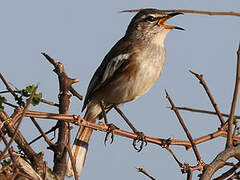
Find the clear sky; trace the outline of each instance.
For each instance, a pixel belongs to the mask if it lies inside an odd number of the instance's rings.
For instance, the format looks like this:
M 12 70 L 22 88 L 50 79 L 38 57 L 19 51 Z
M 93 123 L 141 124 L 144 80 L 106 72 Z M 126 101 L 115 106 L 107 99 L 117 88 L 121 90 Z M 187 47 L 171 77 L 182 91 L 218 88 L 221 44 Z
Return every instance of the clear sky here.
M 65 1 L 55 0 L 49 1 L 45 0 L 39 1 L 26 0 L 16 1 L 6 1 L 0 0 L 0 60 L 1 64 L 0 71 L 6 79 L 20 89 L 30 84 L 39 84 L 39 91 L 43 92 L 43 97 L 48 100 L 57 101 L 58 85 L 57 77 L 52 71 L 53 67 L 42 57 L 41 52 L 46 52 L 52 57 L 64 64 L 69 76 L 81 80 L 73 87 L 84 96 L 91 77 L 107 52 L 124 34 L 127 26 L 134 14 L 130 13 L 119 13 L 119 10 L 151 7 L 162 9 L 193 9 L 215 11 L 239 11 L 240 2 L 235 0 L 204 0 L 200 1 L 178 0 L 147 0 L 95 1 L 91 0 L 85 1 Z M 176 105 L 213 110 L 212 106 L 203 89 L 196 78 L 187 71 L 191 69 L 198 73 L 202 73 L 219 107 L 222 112 L 229 113 L 235 80 L 236 58 L 236 53 L 239 42 L 240 17 L 224 16 L 213 16 L 190 14 L 186 14 L 169 20 L 169 24 L 177 25 L 186 29 L 184 32 L 175 30 L 169 33 L 165 43 L 167 51 L 167 58 L 164 70 L 156 85 L 145 95 L 134 102 L 126 104 L 121 108 L 126 115 L 140 131 L 144 131 L 146 135 L 161 138 L 168 138 L 187 139 L 174 113 L 168 108 L 169 104 L 165 97 L 164 90 L 166 88 Z M 149 144 L 139 153 L 133 149 L 131 140 L 121 137 L 116 137 L 113 144 L 104 146 L 104 133 L 94 132 L 84 170 L 81 176 L 81 180 L 104 179 L 148 179 L 137 172 L 135 168 L 143 166 L 149 173 L 157 179 L 186 179 L 186 175 L 182 175 L 180 170 L 175 161 L 167 151 L 155 145 Z M 217 130 L 219 123 L 218 117 L 182 112 L 183 118 L 194 138 Z M 224 148 L 225 138 L 220 138 L 197 146 L 204 161 L 208 163 Z M 181 147 L 172 147 L 180 161 L 196 165 L 196 161 L 192 151 L 186 151 Z M 25 119 L 21 128 L 29 141 L 40 134 L 32 124 L 29 119 Z M 42 141 L 33 145 L 37 151 L 45 151 L 45 158 L 51 167 L 53 154 L 46 149 L 46 143 Z M 111 122 L 115 123 L 119 128 L 130 130 L 116 112 L 111 112 L 108 117 Z M 79 114 L 83 103 L 73 97 L 70 112 L 74 114 Z M 44 130 L 49 129 L 55 122 L 44 120 L 38 120 Z M 57 112 L 57 109 L 41 104 L 40 111 Z M 78 127 L 74 126 L 73 137 Z M 239 107 L 236 112 L 239 114 Z

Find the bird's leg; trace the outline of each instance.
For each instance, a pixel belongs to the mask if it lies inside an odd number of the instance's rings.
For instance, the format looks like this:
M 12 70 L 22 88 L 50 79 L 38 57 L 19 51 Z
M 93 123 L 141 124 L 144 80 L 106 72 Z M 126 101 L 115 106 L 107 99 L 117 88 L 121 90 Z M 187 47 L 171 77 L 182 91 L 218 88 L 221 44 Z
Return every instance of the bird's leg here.
M 145 146 L 147 145 L 147 141 L 146 141 L 144 133 L 137 130 L 133 125 L 124 114 L 119 108 L 117 105 L 114 105 L 115 110 L 118 112 L 125 121 L 135 134 L 137 134 L 137 138 L 136 139 L 135 138 L 133 142 L 133 146 L 139 153 L 142 149 L 145 142 Z M 141 144 L 139 148 L 136 145 L 137 141 L 138 142 L 141 141 Z
M 109 124 L 107 119 L 106 112 L 105 110 L 103 101 L 100 101 L 99 103 L 101 107 L 102 111 L 102 115 L 104 119 L 105 124 L 108 126 L 108 130 L 105 137 L 104 142 L 105 146 L 106 144 L 106 143 L 110 134 L 111 134 L 111 141 L 110 143 L 111 145 L 114 139 L 114 131 L 115 129 L 119 129 L 118 127 L 111 123 Z

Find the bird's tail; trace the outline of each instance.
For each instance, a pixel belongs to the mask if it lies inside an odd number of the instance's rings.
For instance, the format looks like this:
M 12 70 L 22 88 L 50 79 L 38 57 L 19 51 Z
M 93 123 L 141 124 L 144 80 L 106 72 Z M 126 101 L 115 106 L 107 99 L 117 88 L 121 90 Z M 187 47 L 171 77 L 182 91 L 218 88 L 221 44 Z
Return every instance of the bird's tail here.
M 78 131 L 72 148 L 72 155 L 75 160 L 75 165 L 78 176 L 79 176 L 83 168 L 87 153 L 88 149 L 89 142 L 93 131 L 93 129 L 87 127 L 81 126 Z M 67 165 L 66 176 L 70 177 L 74 175 L 73 169 L 72 167 L 72 163 L 70 159 L 70 157 Z M 88 113 L 87 112 L 84 118 L 85 120 L 89 121 Z M 95 123 L 98 118 L 93 118 L 95 119 L 91 119 L 91 122 Z

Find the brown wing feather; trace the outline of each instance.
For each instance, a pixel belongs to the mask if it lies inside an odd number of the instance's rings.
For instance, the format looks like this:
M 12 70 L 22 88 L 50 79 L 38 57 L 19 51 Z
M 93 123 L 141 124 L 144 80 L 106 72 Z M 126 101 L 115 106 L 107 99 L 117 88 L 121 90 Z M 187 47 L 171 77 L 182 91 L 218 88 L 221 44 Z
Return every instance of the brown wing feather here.
M 116 62 L 119 63 L 115 65 L 114 68 L 107 68 L 109 63 L 110 62 L 116 57 L 120 55 L 121 54 L 131 53 L 132 45 L 131 41 L 130 40 L 126 40 L 124 36 L 122 39 L 121 39 L 116 43 L 105 57 L 100 65 L 97 69 L 92 78 L 89 84 L 85 98 L 83 106 L 82 111 L 84 110 L 91 99 L 93 93 L 108 82 L 110 81 L 113 76 L 115 72 L 119 70 L 119 68 L 124 68 L 129 60 L 127 59 L 122 60 L 121 62 Z

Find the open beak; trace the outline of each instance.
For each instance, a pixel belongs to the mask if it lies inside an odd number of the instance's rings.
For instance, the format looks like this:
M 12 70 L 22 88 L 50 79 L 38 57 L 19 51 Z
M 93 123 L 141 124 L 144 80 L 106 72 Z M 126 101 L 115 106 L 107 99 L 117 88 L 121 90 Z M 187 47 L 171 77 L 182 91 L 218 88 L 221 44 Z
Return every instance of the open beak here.
M 159 26 L 162 26 L 166 29 L 172 29 L 185 30 L 183 28 L 176 26 L 166 25 L 165 22 L 169 19 L 177 15 L 183 14 L 184 13 L 176 12 L 174 13 L 170 13 L 168 14 L 164 17 L 160 19 L 159 20 L 157 23 Z

